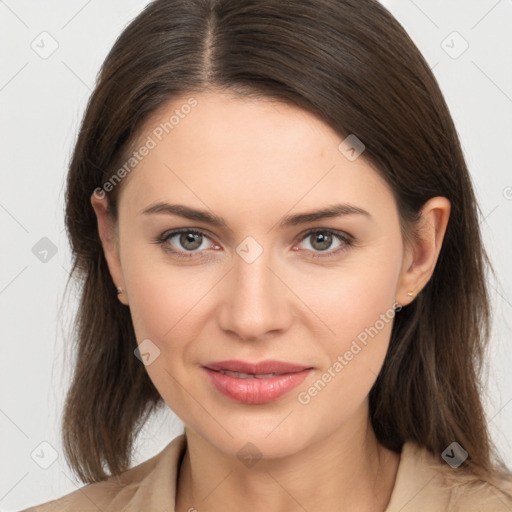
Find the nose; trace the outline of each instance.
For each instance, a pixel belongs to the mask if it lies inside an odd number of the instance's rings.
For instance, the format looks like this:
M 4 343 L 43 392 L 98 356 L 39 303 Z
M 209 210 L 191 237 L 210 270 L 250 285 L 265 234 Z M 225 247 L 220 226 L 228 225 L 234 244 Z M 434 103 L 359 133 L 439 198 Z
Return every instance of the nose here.
M 255 341 L 268 338 L 286 330 L 291 324 L 293 317 L 292 310 L 293 306 L 289 301 L 293 295 L 287 286 L 286 279 L 275 270 L 276 265 L 271 262 L 270 251 L 265 251 L 254 261 L 249 263 L 237 255 L 234 259 L 233 270 L 229 273 L 225 288 L 225 292 L 218 316 L 219 325 L 225 331 L 237 337 L 247 341 Z

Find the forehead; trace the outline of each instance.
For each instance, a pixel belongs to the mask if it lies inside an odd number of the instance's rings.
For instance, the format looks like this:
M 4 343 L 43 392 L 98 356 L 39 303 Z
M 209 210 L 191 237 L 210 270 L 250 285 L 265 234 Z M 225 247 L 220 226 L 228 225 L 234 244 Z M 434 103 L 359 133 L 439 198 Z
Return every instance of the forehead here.
M 352 162 L 339 150 L 343 138 L 314 115 L 298 107 L 268 99 L 243 98 L 229 93 L 209 92 L 177 97 L 163 106 L 145 124 L 139 136 L 136 148 L 146 143 L 151 147 L 129 178 L 126 189 L 137 190 L 137 204 L 160 200 L 190 199 L 199 207 L 198 199 L 205 203 L 227 206 L 231 203 L 237 203 L 239 213 L 251 213 L 279 205 L 287 211 L 300 201 L 302 208 L 314 208 L 321 204 L 359 201 L 361 208 L 392 200 L 391 193 L 386 184 L 369 163 L 361 157 Z
M 286 104 L 270 98 L 246 98 L 227 92 L 206 92 L 192 95 L 182 95 L 165 104 L 146 122 L 142 131 L 142 137 L 150 135 L 159 146 L 169 144 L 184 151 L 190 150 L 188 156 L 197 158 L 215 156 L 217 160 L 224 158 L 228 159 L 241 154 L 258 154 L 261 158 L 264 152 L 272 150 L 275 157 L 286 157 L 288 161 L 296 154 L 310 158 L 317 158 L 323 154 L 325 150 L 337 145 L 339 137 L 332 129 L 311 113 L 296 106 Z

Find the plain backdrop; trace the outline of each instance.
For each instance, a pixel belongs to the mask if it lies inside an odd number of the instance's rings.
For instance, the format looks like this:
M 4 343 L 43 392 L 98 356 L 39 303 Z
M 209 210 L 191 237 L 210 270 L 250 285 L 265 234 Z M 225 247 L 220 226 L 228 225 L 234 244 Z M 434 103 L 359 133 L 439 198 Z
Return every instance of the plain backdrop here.
M 0 371 L 0 509 L 11 512 L 64 495 L 84 485 L 75 481 L 64 459 L 59 434 L 59 421 L 70 374 L 63 353 L 77 300 L 72 290 L 62 302 L 71 259 L 63 222 L 63 195 L 66 170 L 77 130 L 100 65 L 122 29 L 148 2 L 144 0 L 54 0 L 46 1 L 0 0 L 0 106 L 1 112 L 0 167 L 1 176 L 0 199 L 1 253 L 0 276 L 1 344 Z M 494 309 L 494 320 L 485 403 L 492 433 L 504 461 L 512 468 L 512 326 L 512 275 L 511 264 L 512 176 L 511 167 L 512 113 L 512 2 L 508 0 L 392 0 L 384 2 L 413 38 L 434 71 L 455 120 L 481 206 L 481 228 L 498 277 L 489 281 Z M 137 440 L 133 464 L 140 463 L 160 451 L 182 428 L 182 423 L 169 410 L 151 419 Z

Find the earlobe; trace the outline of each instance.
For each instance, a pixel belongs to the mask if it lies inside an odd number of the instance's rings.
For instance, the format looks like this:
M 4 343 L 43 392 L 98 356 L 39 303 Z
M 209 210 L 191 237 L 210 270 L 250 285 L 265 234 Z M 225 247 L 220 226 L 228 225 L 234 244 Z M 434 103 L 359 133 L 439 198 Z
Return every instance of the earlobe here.
M 430 199 L 423 206 L 420 219 L 418 223 L 416 235 L 407 247 L 403 268 L 397 293 L 397 302 L 403 305 L 410 304 L 431 278 L 442 246 L 448 223 L 451 206 L 447 198 L 439 196 Z
M 91 195 L 91 203 L 97 218 L 98 233 L 102 244 L 103 250 L 112 279 L 113 283 L 113 293 L 116 293 L 118 298 L 123 304 L 128 305 L 125 301 L 126 295 L 124 288 L 124 279 L 119 254 L 119 243 L 116 223 L 108 211 L 108 200 L 105 196 L 101 197 L 94 193 Z

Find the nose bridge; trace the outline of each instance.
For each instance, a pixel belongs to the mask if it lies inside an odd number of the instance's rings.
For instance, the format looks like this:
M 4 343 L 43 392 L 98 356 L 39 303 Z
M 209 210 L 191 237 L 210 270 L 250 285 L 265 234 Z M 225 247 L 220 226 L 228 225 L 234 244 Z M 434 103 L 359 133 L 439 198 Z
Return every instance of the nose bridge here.
M 267 332 L 285 328 L 291 316 L 286 303 L 286 286 L 276 277 L 270 249 L 265 249 L 253 239 L 249 237 L 239 245 L 234 260 L 229 289 L 226 294 L 221 315 L 221 327 L 226 330 L 235 332 L 238 336 L 244 339 L 255 339 L 263 337 Z

